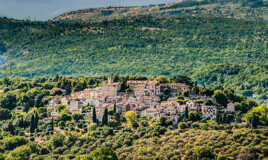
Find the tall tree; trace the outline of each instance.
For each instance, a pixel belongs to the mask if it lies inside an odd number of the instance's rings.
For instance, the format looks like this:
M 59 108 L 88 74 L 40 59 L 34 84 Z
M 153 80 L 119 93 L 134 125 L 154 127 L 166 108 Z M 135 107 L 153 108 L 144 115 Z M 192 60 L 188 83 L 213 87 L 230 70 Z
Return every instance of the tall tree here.
M 105 108 L 104 113 L 102 119 L 102 125 L 107 125 L 108 123 L 108 110 L 109 109 Z
M 31 115 L 30 128 L 30 133 L 34 133 L 35 127 L 35 119 L 34 114 Z
M 54 132 L 54 118 L 52 116 L 51 125 L 52 135 Z
M 251 124 L 251 128 L 257 128 L 259 122 L 259 118 L 256 112 L 253 112 L 252 115 L 251 122 L 250 120 Z
M 117 112 L 116 107 L 116 103 L 114 104 L 113 113 L 115 114 Z
M 217 103 L 225 107 L 227 106 L 228 102 L 228 100 L 226 96 L 222 90 L 215 90 L 213 96 L 216 100 Z
M 189 118 L 189 113 L 188 106 L 186 106 L 184 114 L 184 118 L 187 119 Z
M 37 112 L 35 112 L 34 117 L 34 128 L 37 129 L 38 128 L 39 116 Z
M 97 123 L 96 110 L 94 106 L 93 108 L 93 112 L 92 115 L 93 113 L 92 118 L 93 123 L 94 123 L 98 124 Z
M 216 121 L 217 123 L 221 123 L 221 116 L 219 112 L 217 112 L 216 115 Z

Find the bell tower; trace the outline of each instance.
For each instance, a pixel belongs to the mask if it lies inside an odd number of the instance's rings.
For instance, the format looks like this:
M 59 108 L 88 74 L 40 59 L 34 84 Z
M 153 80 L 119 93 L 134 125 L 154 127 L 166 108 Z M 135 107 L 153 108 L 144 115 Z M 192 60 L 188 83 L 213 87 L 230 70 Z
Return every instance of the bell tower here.
M 108 78 L 108 84 L 112 84 L 113 83 L 113 79 L 112 75 L 109 75 Z

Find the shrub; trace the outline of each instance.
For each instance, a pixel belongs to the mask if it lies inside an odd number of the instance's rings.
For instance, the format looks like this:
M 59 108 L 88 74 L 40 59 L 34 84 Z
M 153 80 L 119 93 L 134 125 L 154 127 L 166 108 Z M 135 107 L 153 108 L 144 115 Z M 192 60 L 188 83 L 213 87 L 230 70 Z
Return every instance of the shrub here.
M 188 128 L 188 127 L 187 123 L 183 122 L 180 122 L 178 125 L 179 128 L 182 129 Z
M 1 141 L 0 140 L 0 144 L 2 144 L 4 149 L 7 150 L 12 150 L 17 147 L 20 146 L 24 145 L 28 143 L 28 141 L 25 137 L 19 136 L 15 136 L 17 137 L 12 137 L 6 138 Z
M 224 155 L 220 154 L 217 156 L 217 160 L 232 160 L 232 159 Z
M 194 154 L 193 154 L 196 160 L 202 160 L 204 159 L 209 160 L 213 160 L 215 156 L 212 150 L 209 148 L 205 146 L 201 146 L 194 150 Z
M 89 154 L 84 155 L 76 157 L 75 160 L 116 160 L 118 159 L 115 153 L 110 149 L 106 147 L 101 147 L 103 148 L 99 148 Z
M 65 137 L 64 135 L 58 133 L 56 134 L 52 137 L 52 138 L 50 142 L 55 148 L 58 147 L 63 146 Z
M 7 109 L 1 108 L 0 106 L 0 120 L 6 120 L 11 118 L 11 114 L 9 110 Z

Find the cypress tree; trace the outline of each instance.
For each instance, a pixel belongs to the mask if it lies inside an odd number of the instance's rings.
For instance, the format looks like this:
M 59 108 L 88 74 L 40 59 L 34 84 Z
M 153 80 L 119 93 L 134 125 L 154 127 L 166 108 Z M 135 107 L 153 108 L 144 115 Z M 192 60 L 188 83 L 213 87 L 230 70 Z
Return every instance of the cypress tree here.
M 35 127 L 35 119 L 34 114 L 32 114 L 30 124 L 30 133 L 34 133 Z
M 102 125 L 107 125 L 108 123 L 108 110 L 109 109 L 105 108 L 104 113 L 102 119 Z
M 251 128 L 257 128 L 259 122 L 259 118 L 257 114 L 256 116 L 256 112 L 253 112 L 252 118 L 251 121 Z
M 217 123 L 221 123 L 221 118 L 219 113 L 217 111 L 216 116 L 216 121 Z
M 96 110 L 94 106 L 93 109 L 93 114 L 92 119 L 93 123 L 97 123 Z
M 51 128 L 53 134 L 54 132 L 54 118 L 52 117 L 51 124 Z
M 116 111 L 116 103 L 114 105 L 113 112 L 115 115 Z
M 116 123 L 120 123 L 120 114 L 119 113 L 115 113 L 115 120 L 118 122 Z
M 188 107 L 185 108 L 184 118 L 187 119 L 189 118 L 188 114 L 189 115 Z
M 35 112 L 34 121 L 34 128 L 37 129 L 38 127 L 39 116 L 37 112 Z

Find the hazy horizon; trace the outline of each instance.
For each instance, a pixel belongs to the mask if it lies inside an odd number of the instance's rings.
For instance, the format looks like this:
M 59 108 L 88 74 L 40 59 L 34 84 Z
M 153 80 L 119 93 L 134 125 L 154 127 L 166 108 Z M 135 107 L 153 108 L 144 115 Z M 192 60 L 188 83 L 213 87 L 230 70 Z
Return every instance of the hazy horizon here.
M 110 6 L 114 7 L 125 6 L 138 6 L 154 4 L 171 3 L 177 0 L 120 0 L 0 0 L 0 16 L 3 16 L 11 18 L 21 19 L 44 20 L 48 20 L 53 18 L 63 13 L 76 10 L 90 8 L 108 7 Z

